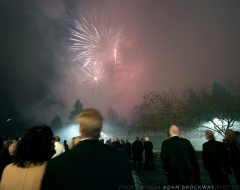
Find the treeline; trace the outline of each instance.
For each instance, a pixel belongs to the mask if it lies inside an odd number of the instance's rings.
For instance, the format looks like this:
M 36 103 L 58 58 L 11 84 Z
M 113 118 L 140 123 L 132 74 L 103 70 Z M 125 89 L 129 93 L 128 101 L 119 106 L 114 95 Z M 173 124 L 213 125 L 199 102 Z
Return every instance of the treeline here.
M 183 131 L 190 131 L 197 130 L 200 132 L 207 129 L 211 129 L 212 130 L 220 135 L 225 136 L 224 133 L 227 129 L 232 128 L 237 125 L 237 121 L 240 121 L 240 90 L 239 85 L 236 85 L 229 82 L 226 87 L 216 82 L 214 82 L 212 86 L 204 85 L 193 87 L 185 86 L 185 89 L 179 91 L 173 90 L 162 92 L 153 92 L 145 94 L 141 104 L 135 106 L 131 113 L 130 123 L 128 127 L 129 134 L 142 133 L 146 134 L 149 132 L 162 132 L 168 139 L 168 131 L 170 126 L 174 124 L 180 126 Z

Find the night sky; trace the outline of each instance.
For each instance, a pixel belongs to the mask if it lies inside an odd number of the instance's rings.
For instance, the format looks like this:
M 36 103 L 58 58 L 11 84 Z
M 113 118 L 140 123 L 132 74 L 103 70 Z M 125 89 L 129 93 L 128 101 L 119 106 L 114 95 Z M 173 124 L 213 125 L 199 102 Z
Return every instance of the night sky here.
M 104 115 L 109 107 L 113 107 L 123 117 L 128 118 L 130 112 L 135 105 L 141 102 L 143 94 L 149 92 L 184 88 L 184 84 L 193 86 L 205 83 L 210 85 L 215 81 L 224 84 L 229 80 L 239 83 L 240 79 L 239 73 L 240 69 L 240 1 L 236 0 L 226 1 L 211 0 L 213 1 L 171 0 L 160 1 L 152 0 L 68 0 L 64 1 L 56 0 L 29 1 L 17 0 L 0 0 L 0 21 L 1 25 L 0 36 L 0 58 L 1 62 L 0 77 L 0 134 L 11 136 L 17 135 L 30 126 L 49 123 L 56 114 L 60 115 L 65 123 L 75 101 L 79 98 L 85 108 L 92 107 L 97 108 Z M 94 9 L 103 10 L 126 30 L 137 35 L 142 58 L 144 74 L 135 85 L 129 85 L 127 78 L 120 80 L 113 80 L 109 78 L 104 84 L 104 90 L 98 90 L 94 93 L 82 85 L 80 76 L 73 61 L 73 53 L 66 50 L 67 41 L 61 31 L 66 24 L 66 15 L 71 15 L 73 11 L 77 16 Z M 10 122 L 5 122 L 10 118 L 13 118 Z

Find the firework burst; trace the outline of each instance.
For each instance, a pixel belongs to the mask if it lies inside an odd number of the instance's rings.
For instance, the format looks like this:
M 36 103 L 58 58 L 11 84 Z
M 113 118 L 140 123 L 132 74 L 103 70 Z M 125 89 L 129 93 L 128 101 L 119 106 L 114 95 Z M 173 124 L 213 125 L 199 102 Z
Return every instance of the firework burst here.
M 87 88 L 91 91 L 97 92 L 98 89 L 104 89 L 104 85 L 107 80 L 111 81 L 115 78 L 128 80 L 129 86 L 136 86 L 140 79 L 144 74 L 143 63 L 138 41 L 135 35 L 128 37 L 123 36 L 127 34 L 127 30 L 124 31 L 116 24 L 117 22 L 109 18 L 104 11 L 99 12 L 94 9 L 79 17 L 67 17 L 67 25 L 62 32 L 66 34 L 69 44 L 67 49 L 74 52 L 73 60 L 79 69 L 79 72 L 83 86 Z
M 68 26 L 62 31 L 68 35 L 69 35 L 68 39 L 70 43 L 68 49 L 77 53 L 73 61 L 78 61 L 86 63 L 94 63 L 92 62 L 107 64 L 107 63 L 116 61 L 117 50 L 118 48 L 119 38 L 121 34 L 121 30 L 114 23 L 114 19 L 109 20 L 105 12 L 97 12 L 94 8 L 92 12 L 86 12 L 85 16 L 78 17 L 77 19 L 71 17 L 67 17 L 68 21 Z
M 105 72 L 104 65 L 101 64 L 103 63 L 99 63 L 93 62 L 95 63 L 90 63 L 85 65 L 84 67 L 80 66 L 78 66 L 78 67 L 80 71 L 80 75 L 82 75 L 82 79 L 83 87 L 85 87 L 91 91 L 96 93 L 98 88 L 104 90 L 103 85 L 105 81 Z

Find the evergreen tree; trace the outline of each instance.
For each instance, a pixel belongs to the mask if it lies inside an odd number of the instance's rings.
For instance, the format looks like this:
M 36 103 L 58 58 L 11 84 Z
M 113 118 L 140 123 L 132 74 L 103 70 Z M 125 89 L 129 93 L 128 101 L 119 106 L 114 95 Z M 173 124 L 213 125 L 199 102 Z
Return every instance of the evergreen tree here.
M 62 128 L 63 124 L 63 123 L 60 117 L 56 114 L 52 121 L 50 123 L 53 130 L 55 130 L 61 128 Z
M 70 122 L 68 123 L 73 123 L 75 119 L 83 110 L 83 106 L 79 99 L 77 99 L 77 101 L 75 103 L 73 107 L 74 107 L 74 110 L 71 111 L 68 117 Z

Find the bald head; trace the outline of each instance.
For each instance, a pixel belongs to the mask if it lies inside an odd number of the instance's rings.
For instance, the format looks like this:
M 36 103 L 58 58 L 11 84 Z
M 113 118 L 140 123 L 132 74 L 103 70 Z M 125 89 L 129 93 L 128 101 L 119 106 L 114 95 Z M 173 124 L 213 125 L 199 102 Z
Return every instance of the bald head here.
M 179 129 L 176 125 L 172 125 L 170 128 L 170 135 L 171 137 L 175 136 L 179 136 Z

